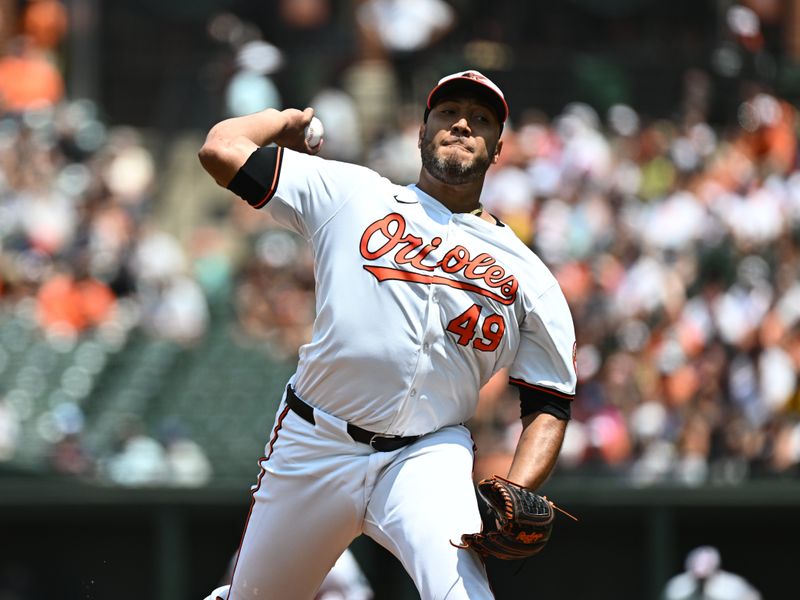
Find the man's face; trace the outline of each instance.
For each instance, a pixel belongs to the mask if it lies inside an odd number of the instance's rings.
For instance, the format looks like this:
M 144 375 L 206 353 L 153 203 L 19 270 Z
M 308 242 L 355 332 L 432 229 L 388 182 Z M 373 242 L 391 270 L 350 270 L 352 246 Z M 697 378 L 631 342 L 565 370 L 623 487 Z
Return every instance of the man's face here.
M 482 179 L 490 165 L 497 161 L 502 145 L 500 139 L 500 124 L 496 113 L 482 101 L 468 97 L 455 97 L 442 100 L 431 109 L 427 122 L 420 127 L 419 144 L 423 168 L 435 178 L 447 184 L 463 184 Z

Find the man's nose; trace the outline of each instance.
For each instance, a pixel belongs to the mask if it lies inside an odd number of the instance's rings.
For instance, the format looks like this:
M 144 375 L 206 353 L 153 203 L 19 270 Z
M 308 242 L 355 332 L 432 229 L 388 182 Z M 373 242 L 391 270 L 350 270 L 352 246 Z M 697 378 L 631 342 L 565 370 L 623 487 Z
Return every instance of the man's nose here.
M 469 123 L 466 117 L 461 117 L 455 121 L 451 127 L 451 130 L 455 131 L 466 132 L 470 131 Z

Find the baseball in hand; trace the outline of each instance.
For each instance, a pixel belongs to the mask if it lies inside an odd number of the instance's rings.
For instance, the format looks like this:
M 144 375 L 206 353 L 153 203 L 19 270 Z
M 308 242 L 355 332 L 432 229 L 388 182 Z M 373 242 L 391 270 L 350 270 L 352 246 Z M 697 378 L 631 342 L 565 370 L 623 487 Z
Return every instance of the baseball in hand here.
M 305 139 L 311 149 L 318 147 L 322 140 L 324 129 L 321 121 L 316 116 L 315 115 L 306 127 L 304 132 L 305 134 Z

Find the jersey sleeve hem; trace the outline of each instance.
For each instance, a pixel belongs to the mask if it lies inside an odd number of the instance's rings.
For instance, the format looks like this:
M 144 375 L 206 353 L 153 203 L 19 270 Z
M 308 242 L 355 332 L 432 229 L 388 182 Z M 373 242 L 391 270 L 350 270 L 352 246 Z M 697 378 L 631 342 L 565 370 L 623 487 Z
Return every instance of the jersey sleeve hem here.
M 536 392 L 553 396 L 567 400 L 574 400 L 576 394 L 568 394 L 552 388 L 540 385 L 529 383 L 523 380 L 511 377 L 508 382 L 512 385 Z
M 272 198 L 275 194 L 278 186 L 284 153 L 284 149 L 281 147 L 276 147 L 273 161 L 274 161 L 272 168 L 272 179 L 268 189 L 262 199 L 258 203 L 253 205 L 254 208 L 259 209 L 266 205 Z
M 510 378 L 510 383 L 518 388 L 520 399 L 521 419 L 531 414 L 539 412 L 549 414 L 561 420 L 569 420 L 571 416 L 571 409 L 574 395 L 565 394 L 543 386 L 533 385 L 518 379 Z
M 256 209 L 264 207 L 271 199 L 275 195 L 278 185 L 284 151 L 283 147 L 266 146 L 256 149 L 245 162 L 228 185 L 227 188 Z

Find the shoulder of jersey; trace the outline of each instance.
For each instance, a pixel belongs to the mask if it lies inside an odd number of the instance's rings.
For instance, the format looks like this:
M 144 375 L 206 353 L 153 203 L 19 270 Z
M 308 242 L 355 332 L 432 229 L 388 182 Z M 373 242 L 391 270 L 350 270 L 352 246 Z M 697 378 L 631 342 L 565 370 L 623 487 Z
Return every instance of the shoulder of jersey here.
M 300 156 L 302 160 L 322 161 L 326 166 L 320 169 L 332 174 L 336 172 L 335 179 L 348 187 L 352 196 L 359 197 L 362 201 L 371 202 L 380 197 L 386 204 L 399 208 L 409 205 L 419 205 L 419 199 L 414 191 L 405 186 L 393 182 L 373 169 L 359 164 L 330 159 L 289 150 L 292 153 Z
M 505 228 L 500 228 L 503 232 L 504 242 L 508 244 L 508 248 L 514 257 L 514 267 L 520 279 L 525 281 L 527 290 L 531 285 L 541 293 L 557 282 L 553 273 L 537 254 L 516 235 L 507 225 Z
M 292 155 L 297 156 L 301 160 L 319 161 L 318 164 L 324 163 L 332 168 L 346 170 L 351 175 L 355 177 L 372 178 L 378 178 L 388 183 L 392 183 L 372 169 L 368 167 L 354 163 L 342 161 L 334 159 L 322 157 L 318 155 L 310 155 L 306 153 L 284 148 L 283 150 L 286 155 Z M 353 184 L 355 185 L 359 182 L 353 179 Z

